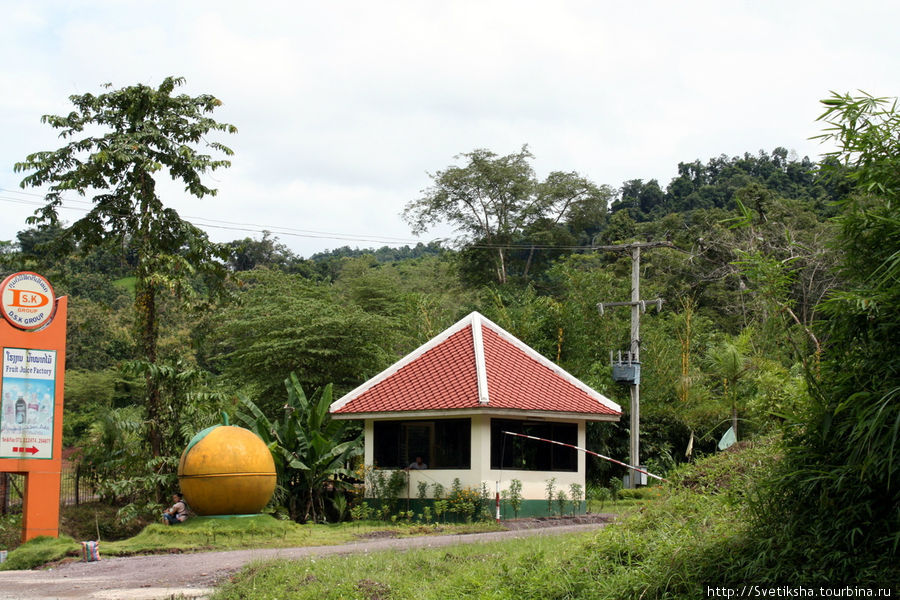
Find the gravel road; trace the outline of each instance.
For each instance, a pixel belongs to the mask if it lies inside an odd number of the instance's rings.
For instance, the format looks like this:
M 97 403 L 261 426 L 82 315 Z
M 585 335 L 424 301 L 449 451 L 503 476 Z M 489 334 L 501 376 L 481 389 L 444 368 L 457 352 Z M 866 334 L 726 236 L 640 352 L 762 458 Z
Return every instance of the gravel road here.
M 0 600 L 90 599 L 95 600 L 147 600 L 166 599 L 178 594 L 194 598 L 207 597 L 217 584 L 253 561 L 272 559 L 296 559 L 312 556 L 435 547 L 469 543 L 480 543 L 539 535 L 554 535 L 589 531 L 604 526 L 603 522 L 578 524 L 463 535 L 424 536 L 409 538 L 374 539 L 339 545 L 276 549 L 261 549 L 205 553 L 103 558 L 100 562 L 89 563 L 73 562 L 44 570 L 0 571 Z

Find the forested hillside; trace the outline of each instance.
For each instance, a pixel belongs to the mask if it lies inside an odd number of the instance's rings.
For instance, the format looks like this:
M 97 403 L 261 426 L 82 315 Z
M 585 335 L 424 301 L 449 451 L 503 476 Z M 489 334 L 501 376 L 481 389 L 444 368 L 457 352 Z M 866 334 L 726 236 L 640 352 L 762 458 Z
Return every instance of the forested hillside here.
M 729 424 L 731 402 L 738 405 L 742 436 L 767 430 L 804 395 L 802 366 L 820 343 L 809 330 L 817 318 L 816 305 L 837 281 L 828 215 L 841 187 L 807 158 L 798 160 L 779 147 L 771 152 L 680 163 L 677 177 L 663 190 L 656 181 L 627 181 L 617 188 L 590 183 L 576 174 L 558 172 L 538 182 L 527 150 L 504 157 L 476 150 L 477 159 L 435 175 L 435 188 L 443 174 L 489 180 L 513 163 L 516 185 L 496 220 L 519 223 L 500 232 L 474 228 L 454 246 L 426 245 L 365 250 L 346 247 L 303 259 L 267 233 L 225 244 L 222 264 L 228 269 L 227 292 L 210 304 L 199 276 L 184 290 L 169 289 L 160 296 L 158 377 L 164 393 L 166 450 L 172 458 L 191 433 L 213 421 L 243 393 L 274 414 L 283 403 L 283 380 L 293 371 L 309 390 L 333 382 L 338 393 L 351 389 L 471 311 L 477 309 L 592 386 L 627 407 L 627 390 L 612 383 L 608 352 L 628 347 L 628 312 L 598 314 L 597 302 L 628 299 L 630 259 L 624 254 L 594 250 L 593 246 L 639 240 L 668 240 L 674 247 L 645 252 L 642 267 L 644 297 L 665 299 L 663 310 L 643 320 L 643 447 L 653 468 L 663 471 L 682 460 L 693 435 L 693 451 L 708 452 Z M 133 310 L 137 247 L 129 239 L 61 253 L 55 241 L 65 237 L 64 223 L 24 229 L 4 247 L 4 273 L 28 268 L 47 275 L 71 303 L 67 360 L 66 445 L 85 449 L 87 458 L 102 471 L 111 455 L 141 470 L 139 437 L 130 436 L 128 424 L 140 421 L 143 388 Z M 592 428 L 590 446 L 621 457 L 626 451 L 627 431 L 624 423 Z M 592 476 L 601 482 L 622 474 L 601 463 L 592 463 Z M 89 453 L 101 436 L 118 449 L 101 457 Z M 408 206 L 407 214 L 435 197 L 434 188 Z M 502 252 L 507 280 L 498 281 L 497 263 Z M 118 461 L 108 472 L 122 474 Z

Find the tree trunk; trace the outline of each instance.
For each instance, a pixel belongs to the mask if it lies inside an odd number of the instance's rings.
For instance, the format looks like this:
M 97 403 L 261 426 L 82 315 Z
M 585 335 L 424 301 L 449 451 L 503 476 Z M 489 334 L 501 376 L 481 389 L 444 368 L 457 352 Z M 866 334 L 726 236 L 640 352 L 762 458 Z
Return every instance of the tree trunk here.
M 135 297 L 135 308 L 138 349 L 139 357 L 146 362 L 145 382 L 146 386 L 145 396 L 147 423 L 147 439 L 149 443 L 151 456 L 156 459 L 163 454 L 163 441 L 161 396 L 158 377 L 154 373 L 158 355 L 158 342 L 159 328 L 156 301 L 157 290 L 156 284 L 151 281 L 153 268 L 153 247 L 151 225 L 151 202 L 154 196 L 152 178 L 143 173 L 141 179 L 142 185 L 140 211 L 138 262 L 136 272 Z M 163 501 L 165 495 L 161 485 L 157 485 L 156 495 L 158 501 Z
M 535 249 L 533 244 L 530 249 L 524 270 L 523 276 L 525 280 L 527 280 Z
M 7 516 L 8 508 L 8 474 L 4 472 L 5 473 L 0 473 L 0 515 Z
M 733 399 L 732 408 L 732 427 L 734 434 L 736 443 L 738 440 L 738 419 L 736 405 L 735 401 Z
M 135 309 L 138 334 L 138 350 L 140 357 L 150 365 L 155 365 L 157 358 L 158 324 L 156 302 L 156 291 L 151 283 L 147 281 L 148 277 L 143 266 L 139 266 L 136 287 Z M 148 437 L 152 457 L 159 457 L 162 452 L 162 435 L 160 425 L 161 412 L 158 380 L 148 368 L 145 377 L 146 388 L 145 395 L 148 426 Z

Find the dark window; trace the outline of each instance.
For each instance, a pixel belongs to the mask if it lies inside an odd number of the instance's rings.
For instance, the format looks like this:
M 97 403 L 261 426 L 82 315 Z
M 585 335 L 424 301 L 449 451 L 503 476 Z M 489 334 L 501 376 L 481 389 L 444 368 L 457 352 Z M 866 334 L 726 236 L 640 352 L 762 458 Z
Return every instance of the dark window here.
M 404 468 L 414 461 L 417 456 L 421 456 L 430 469 L 469 469 L 471 464 L 471 419 L 448 419 L 444 420 L 412 421 L 374 421 L 374 459 L 376 467 L 385 468 Z
M 541 422 L 513 420 L 491 419 L 491 468 L 495 470 L 503 469 L 547 471 L 577 471 L 577 453 L 575 449 L 530 439 L 503 434 L 503 430 L 576 445 L 578 426 L 574 423 Z

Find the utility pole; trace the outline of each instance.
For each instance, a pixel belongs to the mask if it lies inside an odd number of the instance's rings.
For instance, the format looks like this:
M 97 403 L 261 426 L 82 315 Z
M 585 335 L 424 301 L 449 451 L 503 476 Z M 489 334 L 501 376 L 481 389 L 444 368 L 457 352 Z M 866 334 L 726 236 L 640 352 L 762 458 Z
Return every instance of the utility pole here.
M 669 247 L 674 248 L 672 243 L 664 241 L 655 242 L 636 242 L 627 244 L 608 246 L 597 246 L 593 249 L 608 251 L 617 251 L 630 250 L 632 259 L 631 302 L 600 302 L 597 307 L 602 316 L 606 307 L 631 306 L 631 329 L 630 350 L 627 354 L 627 361 L 623 363 L 620 352 L 618 363 L 613 362 L 613 376 L 616 381 L 630 384 L 630 465 L 640 467 L 639 436 L 640 422 L 640 314 L 646 311 L 647 302 L 640 299 L 640 260 L 641 248 Z M 628 488 L 636 488 L 635 476 L 630 474 Z M 656 304 L 657 310 L 661 310 L 662 298 L 650 302 Z

